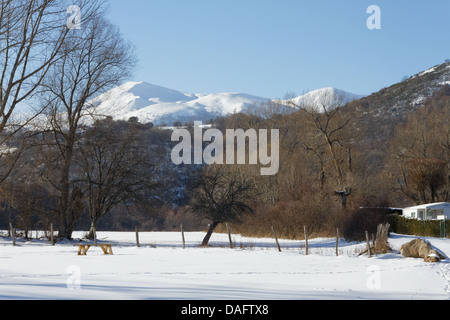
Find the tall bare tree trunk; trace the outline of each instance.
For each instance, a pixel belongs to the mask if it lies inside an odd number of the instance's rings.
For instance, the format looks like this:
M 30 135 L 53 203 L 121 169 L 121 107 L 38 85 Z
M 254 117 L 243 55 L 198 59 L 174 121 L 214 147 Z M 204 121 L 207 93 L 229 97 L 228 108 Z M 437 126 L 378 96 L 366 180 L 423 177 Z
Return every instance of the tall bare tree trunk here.
M 49 126 L 54 138 L 50 143 L 56 155 L 55 159 L 58 163 L 55 167 L 59 176 L 49 173 L 47 178 L 55 188 L 58 193 L 60 222 L 59 231 L 59 237 L 70 239 L 76 221 L 84 208 L 80 205 L 85 190 L 82 190 L 82 174 L 74 159 L 79 151 L 78 141 L 83 133 L 81 125 L 82 119 L 93 112 L 93 106 L 88 102 L 97 94 L 102 93 L 116 85 L 129 75 L 130 69 L 134 64 L 133 48 L 124 42 L 115 26 L 108 22 L 101 14 L 103 1 L 98 0 L 98 7 L 94 6 L 91 12 L 84 10 L 81 30 L 76 30 L 68 35 L 63 47 L 65 54 L 60 56 L 58 60 L 49 71 L 49 75 L 41 85 L 45 88 L 46 96 L 45 102 L 50 110 Z

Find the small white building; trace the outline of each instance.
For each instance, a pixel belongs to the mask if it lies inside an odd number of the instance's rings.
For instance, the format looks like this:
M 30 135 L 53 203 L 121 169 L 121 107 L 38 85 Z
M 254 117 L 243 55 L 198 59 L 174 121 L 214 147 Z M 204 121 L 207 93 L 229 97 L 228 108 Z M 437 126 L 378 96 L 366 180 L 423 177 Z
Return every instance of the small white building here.
M 427 204 L 416 206 L 405 208 L 403 210 L 403 216 L 407 218 L 422 220 L 437 220 L 450 219 L 450 203 L 446 202 L 442 202 L 440 203 L 435 203 Z

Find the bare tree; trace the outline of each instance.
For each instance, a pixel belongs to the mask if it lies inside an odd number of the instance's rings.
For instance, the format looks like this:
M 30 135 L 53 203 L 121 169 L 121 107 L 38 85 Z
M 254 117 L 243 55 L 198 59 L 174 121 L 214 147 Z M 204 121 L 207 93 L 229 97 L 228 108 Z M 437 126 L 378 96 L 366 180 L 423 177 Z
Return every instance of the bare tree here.
M 46 201 L 49 199 L 48 194 L 45 189 L 45 186 L 28 181 L 25 181 L 21 183 L 14 182 L 9 184 L 8 189 L 7 198 L 10 209 L 17 212 L 15 220 L 16 226 L 22 230 L 26 239 L 30 236 L 29 231 L 33 230 L 33 227 L 37 229 L 41 222 L 44 221 Z M 49 225 L 45 226 L 45 228 Z
M 450 180 L 448 179 L 450 170 L 450 154 L 448 146 L 449 137 L 450 87 L 444 87 L 438 93 L 427 102 L 426 106 L 410 114 L 405 124 L 398 127 L 391 145 L 391 151 L 387 162 L 390 176 L 393 182 L 393 187 L 400 195 L 417 204 L 432 201 L 448 201 L 450 194 Z
M 57 7 L 63 2 L 59 1 L 34 1 L 17 0 L 13 1 L 1 1 L 0 6 L 0 126 L 0 133 L 5 130 L 17 107 L 31 97 L 36 91 L 46 75 L 53 62 L 57 60 L 61 48 L 68 32 L 62 12 L 67 8 Z M 2 142 L 10 136 L 6 136 Z
M 192 210 L 197 214 L 211 221 L 208 231 L 202 242 L 201 246 L 207 246 L 211 236 L 214 231 L 219 224 L 227 222 L 239 222 L 241 217 L 254 212 L 250 202 L 255 199 L 256 190 L 250 180 L 244 176 L 232 171 L 232 167 L 223 165 L 213 165 L 203 168 L 192 188 L 193 193 Z
M 307 123 L 310 129 L 304 137 L 300 138 L 299 144 L 307 151 L 313 153 L 318 165 L 318 180 L 322 188 L 325 182 L 325 164 L 326 156 L 331 161 L 333 169 L 328 176 L 334 176 L 335 181 L 334 186 L 334 193 L 339 196 L 342 207 L 346 207 L 347 197 L 351 194 L 352 190 L 348 185 L 348 176 L 351 172 L 351 149 L 346 144 L 348 139 L 346 131 L 349 127 L 351 119 L 349 116 L 342 116 L 342 108 L 344 105 L 344 97 L 340 96 L 334 96 L 330 93 L 325 95 L 316 101 L 317 105 L 312 105 L 307 103 L 290 100 L 289 104 L 295 108 L 301 110 L 307 117 Z
M 435 202 L 440 198 L 438 194 L 439 189 L 445 186 L 448 182 L 447 162 L 442 160 L 434 159 L 412 159 L 407 162 L 408 172 L 408 182 L 412 189 L 420 195 L 420 203 Z
M 6 142 L 11 136 L 15 132 L 41 113 L 43 109 L 36 109 L 36 96 L 40 91 L 42 85 L 54 63 L 66 55 L 70 51 L 62 50 L 71 32 L 67 25 L 68 16 L 67 10 L 75 1 L 57 0 L 2 0 L 0 4 L 0 133 L 8 132 L 0 141 L 0 145 Z M 102 1 L 77 0 L 77 5 L 84 9 L 80 21 L 81 23 L 94 18 L 94 14 L 98 13 Z M 21 117 L 15 117 L 22 105 L 29 107 L 27 111 L 21 110 Z M 31 104 L 35 106 L 33 111 Z
M 125 125 L 115 123 L 110 118 L 98 122 L 85 133 L 79 147 L 80 151 L 75 160 L 81 168 L 82 176 L 80 180 L 87 199 L 89 215 L 91 222 L 89 237 L 92 238 L 99 220 L 120 204 L 147 203 L 151 202 L 150 192 L 160 187 L 162 179 L 158 172 L 159 157 L 162 153 L 152 149 L 144 143 L 141 131 L 136 124 L 125 123 Z
M 50 71 L 51 76 L 43 84 L 47 92 L 45 102 L 47 109 L 48 124 L 44 131 L 52 133 L 54 149 L 56 153 L 54 160 L 58 165 L 59 176 L 57 181 L 51 181 L 59 195 L 59 214 L 60 218 L 59 231 L 59 237 L 70 239 L 76 217 L 75 206 L 82 196 L 81 189 L 74 183 L 72 178 L 73 160 L 77 140 L 80 136 L 79 131 L 83 126 L 83 122 L 93 110 L 90 102 L 95 96 L 118 84 L 128 76 L 135 61 L 132 47 L 123 40 L 118 29 L 109 22 L 102 16 L 94 16 L 91 19 L 84 21 L 80 30 L 72 30 L 63 47 L 64 53 Z
M 40 86 L 52 65 L 61 55 L 61 50 L 69 30 L 66 25 L 66 15 L 67 7 L 62 0 L 36 0 L 32 1 L 22 0 L 5 0 L 0 2 L 0 150 L 0 158 L 7 156 L 15 161 L 8 160 L 8 168 L 2 167 L 0 181 L 4 182 L 8 177 L 23 151 L 19 146 L 12 147 L 15 143 L 11 138 L 43 110 L 29 108 L 25 111 L 25 106 L 31 104 L 40 90 Z M 10 152 L 12 148 L 15 152 Z

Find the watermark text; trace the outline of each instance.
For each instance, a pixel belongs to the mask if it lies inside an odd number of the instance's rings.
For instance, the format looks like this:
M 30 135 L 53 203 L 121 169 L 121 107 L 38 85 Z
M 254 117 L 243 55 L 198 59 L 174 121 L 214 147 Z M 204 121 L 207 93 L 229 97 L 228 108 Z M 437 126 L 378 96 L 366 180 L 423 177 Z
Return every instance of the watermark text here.
M 172 149 L 171 158 L 173 163 L 177 165 L 186 164 L 208 165 L 217 164 L 221 165 L 225 164 L 230 165 L 235 164 L 242 165 L 246 164 L 255 165 L 261 164 L 261 175 L 276 175 L 279 170 L 279 129 L 274 129 L 270 130 L 270 143 L 268 135 L 269 130 L 265 129 L 261 129 L 258 131 L 254 129 L 249 129 L 245 131 L 242 129 L 227 129 L 225 135 L 220 130 L 211 128 L 203 132 L 202 122 L 195 122 L 193 144 L 191 133 L 186 129 L 175 129 L 172 135 L 172 142 L 181 142 Z M 210 143 L 204 148 L 204 142 Z

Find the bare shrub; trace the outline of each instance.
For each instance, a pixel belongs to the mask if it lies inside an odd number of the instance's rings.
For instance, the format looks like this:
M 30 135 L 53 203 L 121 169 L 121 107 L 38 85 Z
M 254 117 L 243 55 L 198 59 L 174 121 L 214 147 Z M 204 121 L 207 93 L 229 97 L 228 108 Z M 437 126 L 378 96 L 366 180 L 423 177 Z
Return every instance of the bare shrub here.
M 374 253 L 378 254 L 387 253 L 392 251 L 388 243 L 389 233 L 390 223 L 385 223 L 387 224 L 379 224 L 377 228 L 377 231 L 375 240 L 375 244 L 373 249 Z
M 343 235 L 345 239 L 352 241 L 365 241 L 365 232 L 367 231 L 371 234 L 376 234 L 378 225 L 386 223 L 387 219 L 387 216 L 384 209 L 380 208 L 360 208 L 348 217 L 344 225 L 343 230 Z

